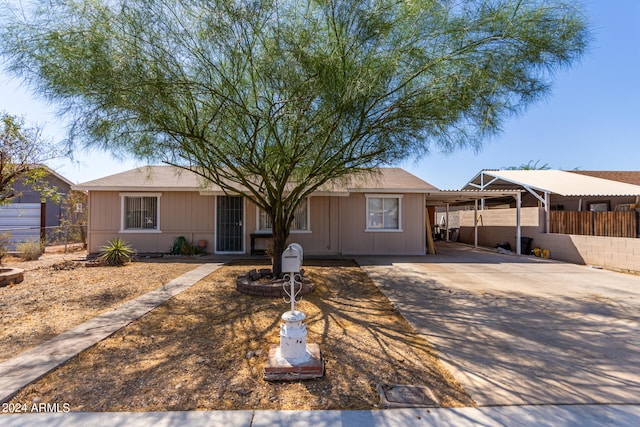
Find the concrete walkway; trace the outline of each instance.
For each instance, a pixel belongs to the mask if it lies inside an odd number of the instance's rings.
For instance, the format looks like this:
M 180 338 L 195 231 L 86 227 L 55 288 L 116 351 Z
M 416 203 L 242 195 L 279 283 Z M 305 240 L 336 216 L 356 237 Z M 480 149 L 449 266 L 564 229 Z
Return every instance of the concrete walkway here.
M 397 409 L 366 411 L 211 411 L 148 413 L 135 412 L 101 413 L 84 413 L 78 412 L 47 414 L 0 415 L 0 424 L 4 427 L 39 427 L 45 425 L 49 427 L 104 427 L 125 426 L 148 427 L 192 426 L 232 427 L 408 427 L 453 426 L 457 427 L 498 426 L 519 427 L 523 426 L 548 427 L 637 427 L 640 419 L 640 406 L 596 406 L 537 406 L 421 409 Z
M 94 318 L 50 340 L 0 364 L 0 402 L 5 402 L 9 399 L 23 387 L 38 379 L 84 350 L 92 346 L 155 308 L 170 298 L 188 288 L 220 267 L 222 263 L 207 263 L 192 270 L 148 293 L 122 304 L 115 309 Z
M 444 364 L 480 406 L 505 405 L 640 404 L 640 276 L 619 273 L 525 256 L 503 255 L 458 244 L 441 244 L 435 257 L 406 258 L 360 257 L 357 261 L 411 324 L 437 349 Z

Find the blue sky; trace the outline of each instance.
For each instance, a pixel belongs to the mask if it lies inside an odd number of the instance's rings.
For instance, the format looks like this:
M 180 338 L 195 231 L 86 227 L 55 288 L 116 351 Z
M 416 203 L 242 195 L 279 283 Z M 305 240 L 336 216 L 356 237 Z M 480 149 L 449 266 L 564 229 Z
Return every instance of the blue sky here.
M 533 106 L 521 116 L 509 120 L 498 137 L 488 140 L 479 154 L 469 150 L 457 151 L 451 154 L 432 153 L 429 157 L 399 165 L 428 182 L 442 189 L 459 189 L 481 170 L 521 165 L 532 161 L 547 164 L 552 168 L 592 170 L 640 170 L 640 0 L 584 0 L 593 33 L 593 40 L 588 53 L 578 65 L 557 74 L 552 93 L 547 99 Z M 64 120 L 54 116 L 55 108 L 39 100 L 17 80 L 0 72 L 0 111 L 24 116 L 29 123 L 36 123 L 43 127 L 45 136 L 58 140 L 64 137 Z M 102 152 L 78 152 L 75 162 L 61 160 L 52 162 L 51 166 L 74 183 L 83 182 L 126 170 L 143 163 L 129 159 L 114 160 L 110 154 Z

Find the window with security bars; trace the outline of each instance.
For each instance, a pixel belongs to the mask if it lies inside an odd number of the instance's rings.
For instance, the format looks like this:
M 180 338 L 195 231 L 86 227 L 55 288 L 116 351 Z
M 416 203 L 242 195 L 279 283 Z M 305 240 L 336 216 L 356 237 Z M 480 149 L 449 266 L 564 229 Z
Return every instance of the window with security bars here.
M 308 199 L 303 199 L 298 206 L 294 214 L 294 218 L 291 225 L 291 231 L 309 231 Z M 269 214 L 259 207 L 258 212 L 258 231 L 267 232 L 272 232 L 272 223 Z
M 158 230 L 158 197 L 132 196 L 126 196 L 124 199 L 124 216 L 125 214 L 124 228 L 128 230 Z

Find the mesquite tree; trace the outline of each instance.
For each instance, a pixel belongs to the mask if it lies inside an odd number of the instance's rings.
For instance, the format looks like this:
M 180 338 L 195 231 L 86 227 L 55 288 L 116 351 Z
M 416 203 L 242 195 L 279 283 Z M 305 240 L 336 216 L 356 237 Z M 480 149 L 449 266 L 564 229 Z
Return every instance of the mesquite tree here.
M 75 118 L 70 140 L 161 161 L 196 172 L 231 193 L 246 196 L 271 216 L 276 255 L 284 249 L 297 205 L 324 182 L 428 153 L 430 148 L 453 149 L 462 146 L 479 147 L 484 139 L 498 131 L 502 121 L 548 93 L 553 70 L 573 64 L 584 52 L 589 34 L 580 10 L 570 2 L 547 0 L 366 0 L 112 0 L 38 1 L 34 7 L 8 14 L 2 36 L 2 51 L 12 70 Z M 275 255 L 274 270 L 280 272 L 279 257 Z

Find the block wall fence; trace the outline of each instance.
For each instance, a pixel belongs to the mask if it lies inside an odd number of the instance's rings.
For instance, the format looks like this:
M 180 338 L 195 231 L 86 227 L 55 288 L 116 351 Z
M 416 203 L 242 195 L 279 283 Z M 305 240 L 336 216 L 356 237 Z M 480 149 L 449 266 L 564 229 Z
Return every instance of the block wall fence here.
M 532 247 L 550 250 L 550 258 L 573 263 L 596 266 L 613 270 L 628 271 L 640 273 L 640 238 L 625 238 L 544 233 L 544 211 L 540 208 L 521 208 L 521 236 L 533 238 Z M 515 252 L 516 238 L 516 209 L 493 209 L 477 211 L 478 225 L 478 245 L 493 248 L 498 243 L 509 242 Z M 459 241 L 468 244 L 474 244 L 474 211 L 457 211 L 450 213 L 450 224 L 459 224 L 460 230 Z M 436 217 L 440 218 L 443 214 L 439 212 Z

